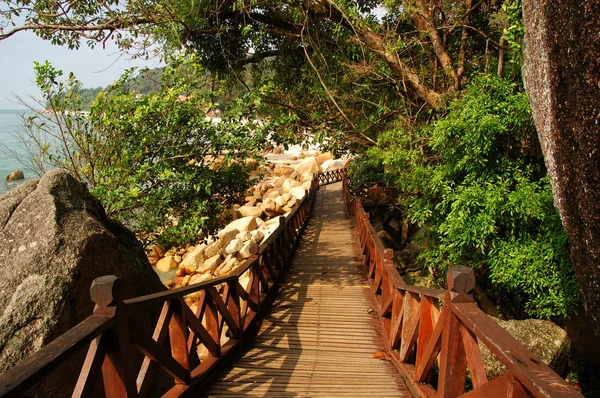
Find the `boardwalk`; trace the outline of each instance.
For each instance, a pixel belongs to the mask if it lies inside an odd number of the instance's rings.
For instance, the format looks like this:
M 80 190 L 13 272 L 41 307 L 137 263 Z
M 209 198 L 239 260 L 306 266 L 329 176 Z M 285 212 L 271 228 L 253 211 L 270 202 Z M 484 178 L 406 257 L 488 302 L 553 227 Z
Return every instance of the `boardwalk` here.
M 384 350 L 377 313 L 365 276 L 359 265 L 359 251 L 353 235 L 353 225 L 344 212 L 341 183 L 323 186 L 316 199 L 314 213 L 292 263 L 290 271 L 270 312 L 263 323 L 255 343 L 235 363 L 214 382 L 208 392 L 208 396 L 281 396 L 324 397 L 337 396 L 360 397 L 411 396 L 392 366 L 385 360 L 377 359 Z

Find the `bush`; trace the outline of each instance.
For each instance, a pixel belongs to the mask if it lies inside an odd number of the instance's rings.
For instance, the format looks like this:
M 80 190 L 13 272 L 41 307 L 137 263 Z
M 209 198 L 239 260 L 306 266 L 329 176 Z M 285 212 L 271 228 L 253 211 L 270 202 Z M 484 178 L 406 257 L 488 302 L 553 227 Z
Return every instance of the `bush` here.
M 400 198 L 412 222 L 428 225 L 431 236 L 430 247 L 420 256 L 433 271 L 438 282 L 442 285 L 448 267 L 455 265 L 468 265 L 474 268 L 490 294 L 507 309 L 515 314 L 543 318 L 566 317 L 579 307 L 579 292 L 569 260 L 569 243 L 553 203 L 553 198 L 525 94 L 520 86 L 494 77 L 480 76 L 473 81 L 462 97 L 451 104 L 446 115 L 431 127 L 411 135 L 399 129 L 380 137 L 378 148 L 368 152 L 368 157 L 382 160 L 387 174 L 394 175 L 397 187 L 406 194 Z
M 176 60 L 163 71 L 161 92 L 148 95 L 140 95 L 130 89 L 133 74 L 127 73 L 107 90 L 100 92 L 92 104 L 89 114 L 81 113 L 80 84 L 72 74 L 65 82 L 61 80 L 62 73 L 47 63 L 37 65 L 38 84 L 45 96 L 50 112 L 46 117 L 38 116 L 30 120 L 29 131 L 32 135 L 45 135 L 51 138 L 39 141 L 45 149 L 45 155 L 52 166 L 65 168 L 90 186 L 92 193 L 101 200 L 109 215 L 123 222 L 140 237 L 166 244 L 180 244 L 197 241 L 199 234 L 212 233 L 223 220 L 221 215 L 226 208 L 237 201 L 251 182 L 244 160 L 255 153 L 264 137 L 254 131 L 252 120 L 242 123 L 242 118 L 248 114 L 247 103 L 253 103 L 255 99 L 237 102 L 219 125 L 205 118 L 212 105 L 209 96 L 200 92 L 205 75 L 199 66 L 198 59 L 191 57 Z M 56 127 L 49 127 L 49 122 L 56 122 Z

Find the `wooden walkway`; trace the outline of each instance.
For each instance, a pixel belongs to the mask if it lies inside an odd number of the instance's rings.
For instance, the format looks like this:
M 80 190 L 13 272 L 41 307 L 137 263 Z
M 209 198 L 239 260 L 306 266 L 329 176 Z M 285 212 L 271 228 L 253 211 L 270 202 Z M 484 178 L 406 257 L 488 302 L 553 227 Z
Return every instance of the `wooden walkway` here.
M 289 272 L 269 313 L 264 320 L 258 335 L 251 348 L 242 354 L 231 367 L 217 378 L 207 392 L 208 396 L 275 396 L 328 397 L 336 396 L 359 397 L 411 397 L 410 393 L 393 366 L 381 358 L 384 348 L 377 312 L 364 270 L 360 268 L 360 254 L 354 233 L 354 225 L 345 215 L 341 182 L 322 187 L 316 199 L 313 215 L 306 230 Z

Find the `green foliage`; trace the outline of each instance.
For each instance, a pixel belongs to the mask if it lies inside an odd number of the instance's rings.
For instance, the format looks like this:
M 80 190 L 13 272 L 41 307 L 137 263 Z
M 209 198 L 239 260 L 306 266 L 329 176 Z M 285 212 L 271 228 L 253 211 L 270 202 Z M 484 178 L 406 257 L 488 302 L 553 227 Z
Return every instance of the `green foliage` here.
M 124 74 L 111 88 L 99 93 L 92 105 L 88 116 L 82 113 L 77 89 L 80 85 L 72 74 L 66 84 L 60 80 L 62 73 L 48 64 L 36 68 L 38 83 L 49 103 L 54 105 L 52 112 L 60 116 L 61 126 L 73 125 L 73 120 L 80 120 L 79 128 L 69 131 L 62 141 L 55 142 L 47 152 L 48 160 L 52 165 L 66 168 L 91 187 L 91 191 L 102 201 L 109 215 L 122 221 L 139 235 L 149 240 L 157 239 L 164 244 L 195 242 L 199 233 L 212 233 L 223 220 L 221 215 L 226 208 L 236 201 L 251 182 L 243 159 L 254 154 L 263 139 L 251 119 L 242 124 L 242 119 L 253 111 L 257 100 L 256 96 L 239 99 L 223 117 L 222 123 L 217 124 L 206 118 L 206 112 L 212 108 L 211 99 L 200 92 L 200 83 L 204 75 L 195 56 L 176 60 L 164 70 L 160 93 L 142 96 L 128 89 L 133 79 L 132 72 Z M 43 129 L 41 121 L 36 126 Z
M 383 162 L 387 173 L 393 175 L 397 185 L 405 194 L 401 199 L 411 221 L 429 226 L 432 244 L 422 255 L 425 264 L 433 269 L 436 278 L 442 285 L 447 268 L 454 265 L 468 265 L 476 269 L 479 277 L 488 281 L 490 294 L 516 314 L 545 318 L 565 317 L 577 310 L 579 296 L 568 254 L 569 244 L 553 202 L 552 193 L 539 150 L 526 96 L 519 85 L 488 76 L 480 76 L 474 80 L 462 97 L 449 106 L 448 113 L 430 128 L 412 136 L 400 128 L 379 138 L 378 149 L 370 151 L 366 165 Z
M 502 12 L 506 15 L 507 21 L 506 28 L 504 29 L 503 36 L 512 51 L 513 56 L 512 61 L 520 65 L 522 58 L 522 44 L 524 33 L 524 26 L 522 12 L 522 0 L 506 0 L 502 6 Z

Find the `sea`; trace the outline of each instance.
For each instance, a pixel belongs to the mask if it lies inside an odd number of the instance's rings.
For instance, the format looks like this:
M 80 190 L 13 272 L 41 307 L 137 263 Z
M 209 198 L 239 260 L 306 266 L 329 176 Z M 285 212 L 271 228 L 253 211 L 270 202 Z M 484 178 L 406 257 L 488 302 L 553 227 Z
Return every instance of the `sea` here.
M 17 137 L 19 133 L 23 128 L 23 124 L 22 117 L 32 114 L 34 112 L 27 110 L 0 109 L 0 180 L 5 183 L 0 183 L 0 194 L 5 192 L 8 188 L 13 187 L 18 184 L 9 183 L 7 187 L 6 180 L 6 176 L 14 170 L 19 169 L 25 173 L 26 180 L 20 182 L 36 177 L 26 170 L 26 158 L 25 151 Z M 8 152 L 14 152 L 15 157 Z

